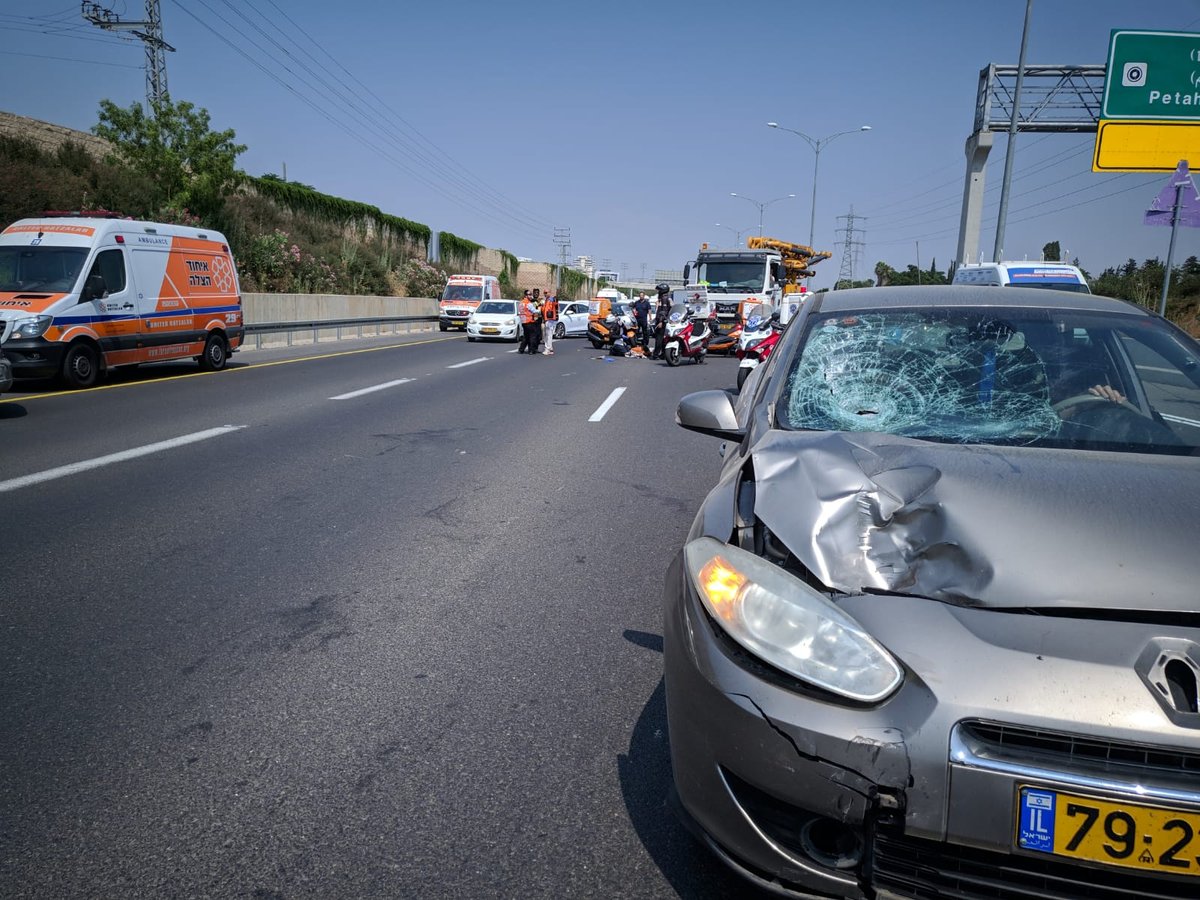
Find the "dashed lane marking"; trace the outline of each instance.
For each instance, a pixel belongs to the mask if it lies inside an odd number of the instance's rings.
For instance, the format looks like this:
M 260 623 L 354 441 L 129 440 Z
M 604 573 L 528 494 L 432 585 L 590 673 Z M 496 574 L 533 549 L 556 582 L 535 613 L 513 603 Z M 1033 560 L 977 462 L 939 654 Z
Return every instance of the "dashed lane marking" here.
M 589 418 L 588 422 L 600 422 L 611 408 L 614 406 L 626 389 L 626 387 L 618 387 L 612 391 L 608 397 Z
M 463 362 L 446 366 L 447 369 L 455 369 L 472 365 L 488 361 L 492 358 L 489 357 L 483 357 Z
M 0 493 L 6 492 L 144 456 L 150 455 L 227 434 L 245 427 L 237 425 L 226 425 L 91 459 L 16 478 L 0 481 Z
M 407 378 L 403 378 L 349 392 L 329 398 L 331 400 L 344 400 L 351 399 L 371 393 L 412 382 L 415 379 Z

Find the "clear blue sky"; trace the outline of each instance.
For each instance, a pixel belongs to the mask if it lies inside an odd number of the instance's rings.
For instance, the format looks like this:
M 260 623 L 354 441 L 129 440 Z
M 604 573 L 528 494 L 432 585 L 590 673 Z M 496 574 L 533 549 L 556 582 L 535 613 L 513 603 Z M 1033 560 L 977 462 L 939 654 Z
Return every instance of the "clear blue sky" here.
M 379 3 L 361 0 L 162 0 L 170 93 L 209 109 L 215 128 L 233 128 L 248 149 L 238 163 L 251 174 L 287 171 L 288 178 L 523 256 L 553 260 L 552 228 L 570 226 L 573 249 L 631 273 L 681 267 L 703 241 L 730 245 L 735 235 L 714 222 L 757 232 L 758 208 L 730 192 L 765 200 L 795 193 L 765 210 L 765 233 L 802 242 L 808 238 L 813 153 L 798 137 L 765 127 L 768 120 L 820 137 L 869 123 L 873 130 L 841 137 L 822 152 L 815 244 L 835 251 L 837 219 L 851 208 L 868 217 L 858 277 L 868 277 L 878 259 L 901 268 L 916 259 L 945 268 L 955 252 L 966 138 L 971 130 L 979 69 L 990 63 L 1017 63 L 1025 0 L 849 0 L 843 3 L 616 0 L 598 5 L 537 0 Z M 1132 257 L 1166 256 L 1168 230 L 1143 227 L 1140 216 L 1167 176 L 1091 174 L 1091 135 L 1022 136 L 1019 140 L 1005 256 L 1034 258 L 1053 239 L 1094 272 Z M 0 0 L 2 109 L 87 130 L 103 97 L 124 105 L 144 99 L 143 48 L 88 26 L 71 0 Z M 1200 31 L 1199 0 L 1034 0 L 1029 64 L 1104 63 L 1112 27 Z M 988 166 L 989 200 L 981 246 L 991 251 L 1006 137 L 999 137 Z M 1200 253 L 1200 229 L 1183 230 L 1177 258 Z M 143 17 L 142 0 L 106 0 L 126 20 Z M 820 268 L 816 286 L 832 284 L 841 258 L 839 253 Z

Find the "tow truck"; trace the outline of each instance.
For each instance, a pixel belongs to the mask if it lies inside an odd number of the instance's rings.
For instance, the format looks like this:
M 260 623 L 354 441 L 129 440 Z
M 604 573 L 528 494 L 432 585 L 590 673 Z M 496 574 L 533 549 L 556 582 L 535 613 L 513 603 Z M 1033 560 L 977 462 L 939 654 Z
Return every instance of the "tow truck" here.
M 833 255 L 828 251 L 816 251 L 808 246 L 769 237 L 753 236 L 748 239 L 746 248 L 716 249 L 702 243 L 696 258 L 684 265 L 685 290 L 692 291 L 703 287 L 715 307 L 719 334 L 710 345 L 710 349 L 719 352 L 737 345 L 737 332 L 745 318 L 746 306 L 766 306 L 765 315 L 780 308 L 782 321 L 786 323 L 794 309 L 794 302 L 784 302 L 785 297 L 804 294 L 807 289 L 801 282 L 814 274 L 812 266 Z

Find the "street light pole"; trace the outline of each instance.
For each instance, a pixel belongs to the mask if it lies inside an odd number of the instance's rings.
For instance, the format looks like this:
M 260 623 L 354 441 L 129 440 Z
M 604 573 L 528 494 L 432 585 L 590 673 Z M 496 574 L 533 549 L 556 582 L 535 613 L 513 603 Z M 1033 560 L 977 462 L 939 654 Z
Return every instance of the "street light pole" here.
M 838 137 L 852 133 L 870 131 L 871 125 L 864 125 L 859 128 L 836 133 L 819 139 L 815 139 L 804 133 L 794 129 L 782 127 L 777 122 L 768 122 L 766 126 L 795 134 L 807 142 L 814 151 L 814 165 L 809 243 L 810 248 L 815 247 L 815 218 L 817 191 L 817 184 L 820 152 L 829 143 Z
M 730 196 L 737 197 L 747 200 L 759 208 L 759 236 L 762 237 L 763 223 L 763 217 L 765 208 L 776 202 L 786 199 L 794 198 L 796 194 L 790 194 L 767 201 L 761 202 L 742 194 L 731 192 Z
M 750 230 L 749 228 L 743 229 L 737 229 L 732 226 L 725 225 L 721 223 L 714 223 L 715 227 L 721 227 L 734 232 L 736 236 L 736 246 L 741 246 L 741 237 L 746 231 Z

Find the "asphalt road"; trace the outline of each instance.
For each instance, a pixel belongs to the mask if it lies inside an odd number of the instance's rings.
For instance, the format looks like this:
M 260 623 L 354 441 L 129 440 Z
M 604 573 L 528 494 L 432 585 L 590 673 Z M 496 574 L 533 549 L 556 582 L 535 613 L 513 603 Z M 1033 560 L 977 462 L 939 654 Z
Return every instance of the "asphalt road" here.
M 237 354 L 226 372 L 200 375 L 192 364 L 149 367 L 88 392 L 58 394 L 48 387 L 0 399 L 0 895 L 7 897 L 711 897 L 746 894 L 746 888 L 686 835 L 665 804 L 670 776 L 660 658 L 662 576 L 719 467 L 718 442 L 675 427 L 673 407 L 686 391 L 734 385 L 736 362 L 722 359 L 671 369 L 654 362 L 604 358 L 582 340 L 560 341 L 554 358 L 517 356 L 507 344 L 470 344 L 460 336 L 426 335 Z M 618 387 L 626 389 L 598 421 L 589 421 Z

